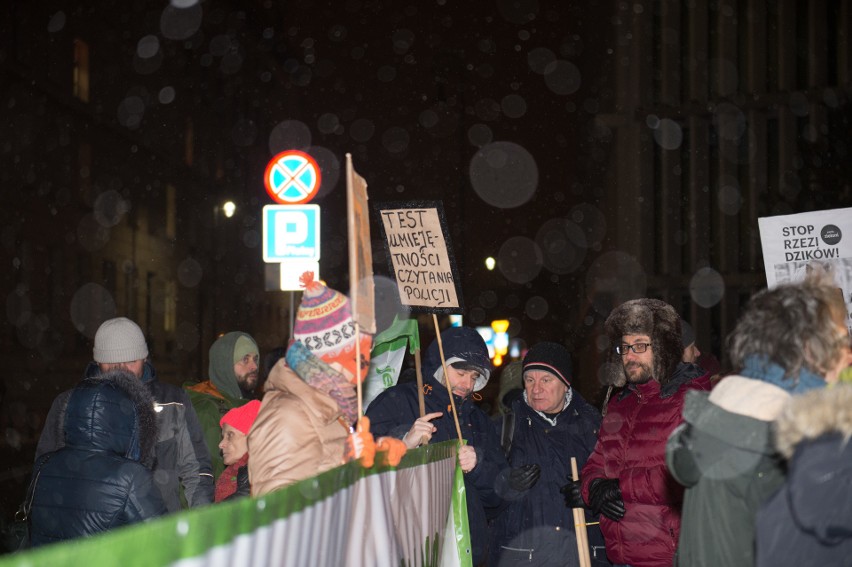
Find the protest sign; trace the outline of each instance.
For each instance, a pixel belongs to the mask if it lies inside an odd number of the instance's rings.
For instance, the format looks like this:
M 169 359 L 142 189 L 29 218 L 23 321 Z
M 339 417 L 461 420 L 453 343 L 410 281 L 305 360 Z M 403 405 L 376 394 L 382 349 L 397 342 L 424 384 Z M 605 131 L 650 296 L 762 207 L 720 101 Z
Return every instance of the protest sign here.
M 462 297 L 459 279 L 453 256 L 441 202 L 409 202 L 405 203 L 383 203 L 376 206 L 389 260 L 389 266 L 398 287 L 401 303 L 416 312 L 437 313 L 460 313 L 462 309 Z
M 762 218 L 758 219 L 767 283 L 770 288 L 782 283 L 802 281 L 807 275 L 816 271 L 825 272 L 833 278 L 841 292 L 847 308 L 847 326 L 852 333 L 852 207 Z
M 366 181 L 354 170 L 350 153 L 346 153 L 346 165 L 349 262 L 350 278 L 350 298 L 352 305 L 353 318 L 363 331 L 374 334 L 376 330 L 374 310 L 374 289 L 367 189 Z

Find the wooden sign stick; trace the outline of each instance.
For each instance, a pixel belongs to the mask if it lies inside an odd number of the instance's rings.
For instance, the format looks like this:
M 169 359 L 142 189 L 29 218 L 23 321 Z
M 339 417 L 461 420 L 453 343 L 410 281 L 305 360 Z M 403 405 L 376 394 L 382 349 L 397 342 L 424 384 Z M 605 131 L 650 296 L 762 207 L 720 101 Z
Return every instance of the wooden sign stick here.
M 591 567 L 585 514 L 584 508 L 572 508 L 575 530 L 576 539 L 578 550 L 580 567 Z M 579 479 L 576 458 L 571 456 L 572 480 L 576 481 Z
M 442 341 L 437 316 L 434 312 L 432 315 L 437 338 L 441 362 L 444 375 L 444 379 L 445 385 L 448 391 L 453 414 L 453 418 L 459 441 L 459 442 L 463 442 L 461 431 L 456 408 L 447 370 L 446 362 L 443 350 Z

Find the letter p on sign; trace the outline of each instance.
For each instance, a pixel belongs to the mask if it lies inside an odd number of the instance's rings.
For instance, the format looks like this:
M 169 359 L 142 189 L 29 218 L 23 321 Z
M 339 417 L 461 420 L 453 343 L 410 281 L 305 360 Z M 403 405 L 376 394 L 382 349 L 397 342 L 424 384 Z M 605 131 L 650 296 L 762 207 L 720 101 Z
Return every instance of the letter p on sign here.
M 318 205 L 268 205 L 263 208 L 263 260 L 268 263 L 285 263 L 292 260 L 307 260 L 318 261 L 320 256 L 320 209 Z

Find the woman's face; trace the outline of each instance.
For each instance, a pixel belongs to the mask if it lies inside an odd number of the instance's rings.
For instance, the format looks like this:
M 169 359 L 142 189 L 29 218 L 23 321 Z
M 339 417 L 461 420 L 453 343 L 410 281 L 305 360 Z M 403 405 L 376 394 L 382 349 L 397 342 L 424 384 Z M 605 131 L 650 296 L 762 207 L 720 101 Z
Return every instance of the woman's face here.
M 222 439 L 218 446 L 222 452 L 223 456 L 223 461 L 226 466 L 236 463 L 247 453 L 247 436 L 237 429 L 226 423 L 222 429 Z

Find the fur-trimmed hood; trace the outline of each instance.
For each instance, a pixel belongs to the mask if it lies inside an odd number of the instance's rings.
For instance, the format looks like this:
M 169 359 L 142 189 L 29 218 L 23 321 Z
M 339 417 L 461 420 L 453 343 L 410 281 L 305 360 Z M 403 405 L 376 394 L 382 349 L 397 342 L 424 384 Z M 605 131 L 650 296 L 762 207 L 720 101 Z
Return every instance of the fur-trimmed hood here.
M 848 440 L 852 435 L 852 385 L 838 384 L 833 387 L 810 391 L 802 395 L 794 396 L 778 418 L 776 425 L 776 442 L 779 452 L 789 459 L 802 442 L 814 440 L 826 434 L 836 433 Z
M 65 412 L 64 426 L 66 446 L 109 452 L 141 463 L 150 469 L 154 465 L 157 436 L 157 425 L 153 399 L 144 384 L 132 374 L 121 370 L 114 370 L 83 379 L 71 392 Z
M 626 381 L 621 358 L 613 348 L 620 343 L 624 335 L 646 334 L 651 338 L 653 355 L 653 378 L 663 386 L 670 380 L 683 356 L 683 347 L 681 335 L 681 319 L 672 306 L 662 301 L 654 299 L 643 298 L 625 302 L 614 309 L 606 320 L 604 328 L 610 344 L 606 363 L 600 377 L 601 383 L 605 386 L 624 386 Z

